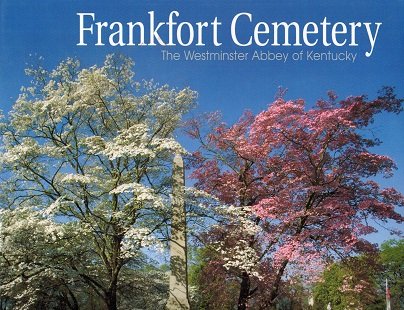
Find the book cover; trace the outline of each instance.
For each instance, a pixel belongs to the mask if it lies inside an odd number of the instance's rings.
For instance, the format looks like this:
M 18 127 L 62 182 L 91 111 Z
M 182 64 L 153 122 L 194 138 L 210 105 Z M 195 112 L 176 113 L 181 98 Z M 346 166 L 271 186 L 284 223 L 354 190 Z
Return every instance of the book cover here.
M 342 309 L 399 308 L 403 306 L 403 284 L 397 273 L 402 267 L 403 242 L 400 237 L 404 200 L 404 136 L 403 99 L 404 1 L 390 1 L 152 1 L 90 1 L 62 0 L 20 1 L 0 0 L 0 185 L 0 309 Z

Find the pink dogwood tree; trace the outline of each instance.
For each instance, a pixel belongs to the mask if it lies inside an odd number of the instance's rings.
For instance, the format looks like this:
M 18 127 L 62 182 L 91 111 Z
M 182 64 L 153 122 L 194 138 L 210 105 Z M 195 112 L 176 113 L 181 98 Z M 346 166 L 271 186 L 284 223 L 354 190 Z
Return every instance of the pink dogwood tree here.
M 402 221 L 402 217 L 395 209 L 404 204 L 404 198 L 395 188 L 382 188 L 373 177 L 377 175 L 391 176 L 396 166 L 391 158 L 373 153 L 371 148 L 381 143 L 367 131 L 377 114 L 384 112 L 400 113 L 403 100 L 396 97 L 391 87 L 384 87 L 377 99 L 369 100 L 364 96 L 350 97 L 340 101 L 330 91 L 328 100 L 319 100 L 313 108 L 308 108 L 304 100 L 285 101 L 282 97 L 278 98 L 264 111 L 255 116 L 250 112 L 245 112 L 238 122 L 231 126 L 224 124 L 216 114 L 210 115 L 207 120 L 210 125 L 206 134 L 201 120 L 190 120 L 187 133 L 200 142 L 200 147 L 193 157 L 194 170 L 192 176 L 196 181 L 196 187 L 215 196 L 224 203 L 240 209 L 242 215 L 254 221 L 257 229 L 248 229 L 232 224 L 213 227 L 208 242 L 215 246 L 218 254 L 209 264 L 219 265 L 240 282 L 238 309 L 257 308 L 266 309 L 274 305 L 288 270 L 306 270 L 311 274 L 315 262 L 320 263 L 333 256 L 346 256 L 365 251 L 370 251 L 375 247 L 362 237 L 377 230 L 373 226 L 376 221 Z

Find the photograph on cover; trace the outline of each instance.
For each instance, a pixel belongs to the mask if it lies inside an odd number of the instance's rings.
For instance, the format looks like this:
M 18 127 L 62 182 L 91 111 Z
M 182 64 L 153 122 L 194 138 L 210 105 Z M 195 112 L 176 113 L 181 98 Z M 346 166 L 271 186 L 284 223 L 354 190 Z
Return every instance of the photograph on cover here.
M 403 106 L 404 4 L 403 0 L 381 1 L 178 1 L 0 0 L 0 310 L 65 310 L 204 309 L 209 310 L 404 309 L 403 281 L 404 243 L 402 238 L 404 195 L 404 121 Z

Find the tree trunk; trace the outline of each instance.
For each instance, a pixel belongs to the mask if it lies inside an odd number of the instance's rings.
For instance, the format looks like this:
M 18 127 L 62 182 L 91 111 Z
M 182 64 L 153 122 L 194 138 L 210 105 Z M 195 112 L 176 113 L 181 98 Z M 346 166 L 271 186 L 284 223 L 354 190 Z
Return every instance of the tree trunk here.
M 116 281 L 114 286 L 114 284 L 112 284 L 110 288 L 106 294 L 106 299 L 107 309 L 110 310 L 117 310 L 117 290 Z
M 120 238 L 116 238 L 113 245 L 114 251 L 112 259 L 112 263 L 113 261 L 112 267 L 110 271 L 110 282 L 108 288 L 106 292 L 106 299 L 107 309 L 110 310 L 117 310 L 117 289 L 118 277 L 120 270 L 119 254 L 121 241 Z
M 287 265 L 288 265 L 289 261 L 290 260 L 284 260 L 279 270 L 277 275 L 271 292 L 269 295 L 269 301 L 268 306 L 270 306 L 274 307 L 275 305 L 275 301 L 279 294 L 279 290 L 281 282 L 282 277 Z
M 65 295 L 66 300 L 68 307 L 72 310 L 79 310 L 79 307 L 77 299 L 74 294 L 69 288 L 70 287 L 66 286 L 67 288 L 67 295 Z M 70 301 L 71 298 L 71 303 Z M 69 297 L 70 295 L 70 299 Z
M 247 272 L 244 271 L 242 274 L 242 281 L 241 281 L 239 297 L 238 302 L 238 310 L 243 310 L 247 309 L 248 300 L 250 292 L 250 284 L 251 286 L 250 278 Z
M 188 293 L 187 266 L 187 253 L 186 230 L 186 219 L 184 195 L 184 165 L 181 155 L 176 154 L 174 158 L 173 167 L 173 177 L 172 175 L 173 185 L 172 212 L 171 227 L 170 254 L 170 270 L 169 293 L 169 298 L 166 305 L 166 309 L 171 310 L 178 310 L 182 309 L 186 310 L 190 309 Z

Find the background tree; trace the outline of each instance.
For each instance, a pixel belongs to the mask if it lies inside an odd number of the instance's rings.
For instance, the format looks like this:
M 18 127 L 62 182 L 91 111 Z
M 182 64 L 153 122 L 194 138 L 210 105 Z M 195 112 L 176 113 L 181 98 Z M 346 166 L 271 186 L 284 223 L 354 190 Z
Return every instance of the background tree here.
M 200 247 L 197 251 L 190 268 L 190 281 L 191 301 L 192 309 L 234 309 L 237 305 L 237 299 L 239 288 L 238 279 L 230 274 L 223 265 L 217 253 L 214 249 L 207 247 Z
M 379 275 L 382 269 L 381 265 L 379 264 L 377 255 L 368 255 L 366 256 L 354 257 L 332 264 L 326 268 L 321 277 L 321 280 L 315 285 L 313 290 L 315 300 L 314 309 L 325 309 L 330 302 L 332 309 L 385 309 L 384 296 L 384 291 L 379 289 Z
M 392 239 L 385 242 L 381 244 L 380 259 L 380 264 L 382 265 L 383 271 L 379 276 L 380 289 L 383 293 L 385 290 L 385 279 L 388 278 L 389 287 L 391 294 L 391 305 L 392 309 L 399 309 L 404 308 L 404 281 L 403 277 L 404 267 L 404 240 L 402 239 L 396 240 Z
M 9 291 L 20 290 L 19 299 L 29 298 L 38 287 L 36 279 L 41 276 L 43 281 L 52 276 L 57 281 L 55 274 L 68 273 L 70 281 L 83 283 L 104 303 L 103 307 L 113 310 L 119 306 L 118 289 L 122 283 L 120 276 L 128 266 L 136 265 L 144 247 L 152 248 L 159 245 L 158 238 L 162 237 L 170 217 L 169 206 L 171 163 L 174 152 L 182 153 L 183 149 L 174 139 L 173 134 L 182 117 L 194 104 L 196 93 L 188 89 L 175 90 L 166 85 L 160 86 L 150 82 L 137 82 L 133 80 L 132 60 L 122 56 L 108 55 L 103 66 L 80 69 L 78 60 L 68 58 L 50 72 L 41 67 L 27 69 L 27 73 L 33 77 L 31 86 L 24 88 L 9 114 L 1 123 L 2 142 L 1 165 L 2 178 L 1 187 L 1 208 L 8 211 L 0 216 L 3 227 L 0 233 L 2 262 L 7 270 L 7 277 L 1 279 L 1 292 L 6 285 Z M 46 220 L 32 244 L 37 253 L 45 243 L 44 252 L 30 258 L 29 250 L 16 256 L 12 245 L 25 241 L 19 238 L 20 233 L 30 234 L 24 227 L 33 227 L 30 222 L 34 219 L 39 223 Z M 69 259 L 75 252 L 70 251 L 76 242 L 80 253 L 78 261 Z M 21 215 L 19 225 L 9 223 L 8 219 Z M 26 257 L 30 259 L 29 266 L 24 265 Z M 66 247 L 67 240 L 74 242 L 70 247 Z M 33 214 L 24 217 L 25 211 Z M 25 304 L 28 309 L 34 304 Z M 84 255 L 87 259 L 79 260 Z
M 195 169 L 192 175 L 196 180 L 197 187 L 219 198 L 222 202 L 245 211 L 244 216 L 252 219 L 258 228 L 255 232 L 238 227 L 224 225 L 215 228 L 213 243 L 220 244 L 221 263 L 231 275 L 237 277 L 240 283 L 238 309 L 245 309 L 259 298 L 256 308 L 269 308 L 275 304 L 281 288 L 283 278 L 291 265 L 296 270 L 312 267 L 314 262 L 323 263 L 328 256 L 346 256 L 373 249 L 373 245 L 360 237 L 376 230 L 370 224 L 370 220 L 381 221 L 391 219 L 401 222 L 402 218 L 394 209 L 404 204 L 403 196 L 393 188 L 384 189 L 370 178 L 376 175 L 390 176 L 395 167 L 394 162 L 388 157 L 372 153 L 370 149 L 381 142 L 365 133 L 377 113 L 386 112 L 400 113 L 403 99 L 398 99 L 390 87 L 382 89 L 379 97 L 368 101 L 365 96 L 350 97 L 339 102 L 331 92 L 328 100 L 319 100 L 313 108 L 307 109 L 303 100 L 287 101 L 279 98 L 264 111 L 254 116 L 248 111 L 233 126 L 226 126 L 215 113 L 205 120 L 210 123 L 207 134 L 203 130 L 203 126 L 199 120 L 189 122 L 188 133 L 200 142 L 200 148 L 194 155 L 193 161 Z

